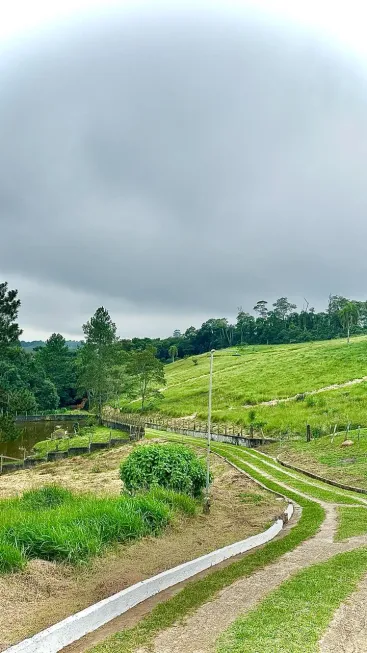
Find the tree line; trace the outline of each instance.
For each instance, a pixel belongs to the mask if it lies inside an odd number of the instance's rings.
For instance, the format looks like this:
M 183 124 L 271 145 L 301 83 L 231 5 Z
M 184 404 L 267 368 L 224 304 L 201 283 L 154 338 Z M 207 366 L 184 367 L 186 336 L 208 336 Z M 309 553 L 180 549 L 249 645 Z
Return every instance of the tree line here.
M 130 340 L 123 340 L 124 346 L 128 351 L 151 345 L 156 348 L 158 358 L 165 362 L 174 361 L 177 357 L 181 358 L 198 355 L 211 350 L 243 345 L 280 344 L 295 343 L 344 337 L 349 339 L 351 335 L 367 333 L 367 302 L 354 301 L 338 295 L 329 296 L 327 308 L 323 311 L 317 312 L 306 301 L 301 311 L 297 311 L 296 305 L 291 303 L 286 297 L 281 297 L 271 305 L 265 300 L 259 300 L 253 308 L 253 314 L 244 311 L 242 307 L 238 307 L 236 320 L 233 324 L 226 318 L 212 318 L 203 323 L 200 328 L 190 327 L 182 334 L 178 329 L 167 339 L 134 338 Z
M 54 332 L 44 345 L 28 350 L 21 346 L 20 338 L 22 331 L 17 322 L 20 303 L 17 291 L 8 289 L 7 283 L 0 283 L 0 434 L 10 430 L 14 415 L 78 405 L 81 401 L 101 419 L 103 406 L 107 403 L 116 401 L 122 396 L 138 400 L 143 411 L 152 397 L 160 396 L 159 388 L 165 384 L 164 365 L 156 356 L 156 350 L 150 342 L 141 347 L 128 351 L 123 341 L 117 337 L 116 326 L 105 308 L 100 307 L 83 327 L 84 339 L 77 350 L 69 348 L 63 336 Z
M 62 335 L 53 333 L 44 345 L 26 349 L 21 346 L 20 338 L 22 331 L 17 322 L 20 303 L 17 291 L 8 289 L 7 283 L 0 283 L 0 415 L 50 410 L 79 404 L 83 400 L 101 419 L 102 407 L 107 403 L 116 403 L 120 397 L 139 400 L 141 409 L 149 408 L 152 400 L 161 397 L 160 389 L 165 385 L 164 363 L 173 362 L 179 357 L 192 357 L 193 363 L 197 362 L 195 356 L 210 350 L 243 345 L 294 343 L 343 337 L 367 332 L 367 302 L 358 302 L 336 295 L 330 297 L 325 311 L 317 312 L 306 303 L 301 311 L 284 296 L 270 306 L 265 300 L 257 301 L 252 315 L 239 307 L 235 323 L 231 323 L 225 318 L 210 318 L 200 328 L 190 327 L 182 334 L 178 329 L 167 339 L 144 338 L 122 339 L 117 336 L 116 327 L 106 309 L 101 306 L 83 326 L 84 339 L 77 348 L 70 348 Z

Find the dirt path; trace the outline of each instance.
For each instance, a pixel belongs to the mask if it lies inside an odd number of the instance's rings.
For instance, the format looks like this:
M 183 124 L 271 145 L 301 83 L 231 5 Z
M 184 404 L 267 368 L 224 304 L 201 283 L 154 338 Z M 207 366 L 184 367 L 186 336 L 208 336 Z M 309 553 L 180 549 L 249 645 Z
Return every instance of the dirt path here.
M 306 397 L 333 390 L 340 389 L 362 383 L 367 381 L 367 376 L 361 377 L 363 378 L 354 379 L 338 384 L 334 384 L 310 391 L 302 392 L 292 396 L 284 398 L 271 400 L 260 402 L 256 404 L 246 404 L 241 407 L 248 409 L 252 409 L 261 406 L 275 406 L 282 403 L 285 403 L 296 400 L 298 397 L 302 396 Z
M 214 653 L 217 638 L 236 618 L 252 609 L 273 590 L 280 586 L 283 582 L 302 569 L 319 562 L 323 562 L 339 553 L 350 551 L 361 546 L 367 546 L 367 535 L 352 538 L 343 542 L 334 542 L 337 525 L 337 504 L 326 503 L 318 501 L 324 508 L 326 517 L 317 534 L 304 542 L 294 550 L 289 552 L 272 564 L 255 572 L 252 576 L 240 579 L 222 591 L 211 601 L 205 604 L 182 622 L 160 633 L 148 648 L 140 648 L 134 653 Z M 358 643 L 363 641 L 364 634 L 363 625 L 356 625 L 360 633 L 354 636 L 355 648 L 345 648 L 345 653 L 366 653 L 366 647 Z M 256 465 L 256 456 L 250 454 L 254 459 L 253 464 L 247 462 L 249 467 L 260 472 L 264 477 L 272 478 L 272 469 L 277 467 L 270 459 L 267 463 L 268 473 L 258 469 Z M 337 650 L 344 653 L 344 649 L 335 648 L 338 633 L 331 635 L 331 645 L 321 653 L 330 653 Z M 355 600 L 358 605 L 365 603 L 367 596 L 367 581 L 364 593 Z M 81 653 L 90 649 L 81 642 L 75 650 Z M 133 624 L 127 623 L 109 631 L 109 635 Z M 284 489 L 294 491 L 287 483 L 276 480 Z M 348 647 L 351 640 L 346 633 L 345 642 Z M 297 478 L 301 476 L 288 472 L 288 476 Z M 296 491 L 298 495 L 310 498 L 306 494 Z M 307 479 L 309 486 L 317 484 Z M 93 644 L 101 640 L 99 634 L 95 633 L 98 638 Z
M 293 551 L 286 554 L 278 561 L 257 572 L 250 577 L 239 580 L 221 592 L 216 599 L 202 606 L 182 624 L 178 625 L 163 632 L 156 638 L 152 652 L 157 653 L 212 653 L 215 649 L 215 642 L 219 635 L 238 617 L 251 609 L 268 594 L 295 573 L 302 569 L 315 563 L 324 561 L 339 553 L 352 550 L 363 545 L 367 545 L 367 536 L 356 537 L 344 542 L 333 543 L 334 534 L 336 530 L 336 507 L 329 504 L 322 504 L 326 511 L 326 518 L 318 533 L 312 538 L 303 543 Z M 148 653 L 148 649 L 140 649 L 138 653 Z M 366 649 L 356 649 L 359 653 L 363 653 Z
M 358 590 L 348 598 L 348 600 L 338 608 L 330 625 L 324 636 L 320 642 L 320 653 L 360 653 L 364 653 L 367 649 L 367 618 L 366 607 L 367 597 L 367 575 L 360 584 Z

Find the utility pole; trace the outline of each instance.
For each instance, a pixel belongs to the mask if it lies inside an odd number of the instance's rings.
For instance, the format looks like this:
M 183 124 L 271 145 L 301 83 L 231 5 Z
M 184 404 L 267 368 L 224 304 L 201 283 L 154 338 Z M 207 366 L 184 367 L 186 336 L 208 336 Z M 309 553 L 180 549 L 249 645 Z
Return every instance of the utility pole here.
M 212 386 L 213 364 L 213 359 L 215 351 L 213 348 L 210 353 L 210 362 L 209 385 L 208 408 L 208 420 L 207 443 L 207 450 L 206 473 L 206 493 L 204 505 L 204 512 L 209 514 L 210 508 L 210 499 L 209 495 L 210 477 L 210 463 L 211 441 L 211 422 L 212 400 Z

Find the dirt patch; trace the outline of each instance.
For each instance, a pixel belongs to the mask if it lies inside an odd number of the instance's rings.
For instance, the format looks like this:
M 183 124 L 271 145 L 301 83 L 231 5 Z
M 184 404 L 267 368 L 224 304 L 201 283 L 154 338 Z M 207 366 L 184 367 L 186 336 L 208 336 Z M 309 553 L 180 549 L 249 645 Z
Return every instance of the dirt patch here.
M 59 462 L 43 463 L 32 469 L 27 469 L 0 476 L 0 498 L 6 498 L 18 495 L 27 490 L 53 483 L 65 486 L 76 492 L 92 491 L 98 495 L 117 494 L 121 491 L 121 481 L 119 480 L 118 469 L 120 461 L 131 452 L 133 445 L 129 444 L 106 451 L 65 459 Z
M 366 649 L 367 635 L 367 618 L 365 609 L 367 598 L 367 575 L 360 584 L 358 590 L 349 597 L 347 601 L 338 608 L 330 625 L 324 636 L 320 642 L 319 649 L 320 653 L 361 653 L 365 653 Z
M 64 565 L 35 560 L 30 563 L 24 572 L 0 577 L 0 650 L 108 596 L 157 573 L 263 530 L 273 518 L 283 511 L 285 504 L 213 455 L 211 463 L 214 475 L 212 490 L 213 502 L 210 516 L 199 513 L 195 518 L 177 518 L 160 538 L 147 538 L 129 546 L 117 546 L 102 558 L 96 559 L 90 564 L 76 568 Z M 122 488 L 118 476 L 118 464 L 129 451 L 128 446 L 115 450 L 45 465 L 32 470 L 26 470 L 1 478 L 0 492 L 2 497 L 15 495 L 28 488 L 56 482 L 75 490 L 92 490 L 99 494 L 118 494 Z M 96 471 L 96 466 L 100 466 L 102 471 Z

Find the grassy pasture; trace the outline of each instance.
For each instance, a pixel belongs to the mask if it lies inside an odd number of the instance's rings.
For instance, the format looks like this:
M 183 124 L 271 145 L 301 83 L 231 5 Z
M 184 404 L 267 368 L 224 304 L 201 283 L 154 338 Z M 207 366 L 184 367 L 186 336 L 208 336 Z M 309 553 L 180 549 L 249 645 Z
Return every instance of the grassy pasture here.
M 367 411 L 364 404 L 367 391 L 367 382 L 304 397 L 303 401 L 294 401 L 268 406 L 257 405 L 262 402 L 286 398 L 364 377 L 367 373 L 367 338 L 363 336 L 352 339 L 349 347 L 343 339 L 330 341 L 272 346 L 247 346 L 215 352 L 213 380 L 213 420 L 248 426 L 252 420 L 267 434 L 293 433 L 304 434 L 306 422 L 321 432 L 329 432 L 330 426 L 336 423 L 342 427 L 350 421 L 356 426 L 367 424 Z M 155 407 L 162 414 L 174 417 L 185 417 L 195 414 L 201 419 L 206 419 L 209 369 L 209 356 L 205 354 L 197 357 L 198 364 L 194 365 L 191 358 L 180 360 L 166 366 L 167 385 L 163 392 L 164 397 Z M 140 408 L 138 400 L 122 406 L 132 410 Z

